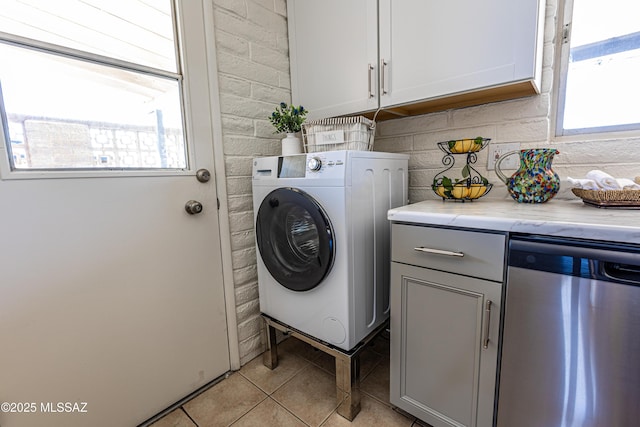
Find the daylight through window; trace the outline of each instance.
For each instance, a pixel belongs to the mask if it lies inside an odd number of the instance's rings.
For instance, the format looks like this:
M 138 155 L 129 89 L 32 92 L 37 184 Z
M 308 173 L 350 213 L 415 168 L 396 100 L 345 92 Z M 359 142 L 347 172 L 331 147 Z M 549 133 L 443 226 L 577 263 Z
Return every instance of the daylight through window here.
M 187 167 L 186 147 L 183 129 L 181 78 L 177 65 L 171 0 L 72 0 L 43 2 L 39 0 L 6 0 L 0 11 L 0 108 L 6 142 L 12 169 L 183 169 Z
M 563 62 L 556 134 L 561 135 L 634 129 L 640 129 L 640 109 L 636 106 L 640 95 L 640 23 L 640 3 L 635 0 L 612 0 L 604 2 L 599 0 L 567 0 L 567 5 L 563 41 L 562 58 Z

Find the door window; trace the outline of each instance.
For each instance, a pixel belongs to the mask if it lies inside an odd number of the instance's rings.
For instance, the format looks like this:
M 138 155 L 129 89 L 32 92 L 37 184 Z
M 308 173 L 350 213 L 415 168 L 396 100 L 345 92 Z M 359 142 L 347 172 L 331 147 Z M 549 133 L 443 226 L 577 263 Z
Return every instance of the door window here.
M 27 170 L 82 170 L 185 169 L 188 165 L 187 148 L 183 131 L 182 82 L 179 65 L 171 0 L 156 0 L 149 2 L 133 0 L 63 0 L 48 2 L 33 0 L 9 0 L 0 10 L 0 58 L 0 110 L 9 168 L 14 171 Z

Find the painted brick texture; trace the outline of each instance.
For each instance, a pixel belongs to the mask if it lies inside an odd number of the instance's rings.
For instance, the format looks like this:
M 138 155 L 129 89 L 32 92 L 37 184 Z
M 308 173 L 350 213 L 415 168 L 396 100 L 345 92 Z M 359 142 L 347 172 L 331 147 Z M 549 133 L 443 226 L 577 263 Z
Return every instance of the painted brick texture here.
M 280 150 L 280 137 L 273 134 L 273 128 L 267 118 L 281 101 L 291 102 L 290 86 L 286 10 L 286 0 L 213 0 L 223 141 L 232 254 L 233 273 L 241 364 L 245 364 L 263 351 L 262 328 L 259 309 L 251 184 L 252 158 L 261 156 L 278 155 Z

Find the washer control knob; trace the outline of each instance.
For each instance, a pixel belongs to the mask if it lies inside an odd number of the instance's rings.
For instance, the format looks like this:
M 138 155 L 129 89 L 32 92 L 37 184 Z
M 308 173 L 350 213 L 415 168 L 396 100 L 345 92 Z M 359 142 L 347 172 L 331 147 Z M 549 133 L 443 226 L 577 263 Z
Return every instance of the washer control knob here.
M 309 159 L 307 164 L 308 168 L 312 171 L 318 171 L 321 169 L 322 165 L 322 160 L 317 157 L 313 157 Z

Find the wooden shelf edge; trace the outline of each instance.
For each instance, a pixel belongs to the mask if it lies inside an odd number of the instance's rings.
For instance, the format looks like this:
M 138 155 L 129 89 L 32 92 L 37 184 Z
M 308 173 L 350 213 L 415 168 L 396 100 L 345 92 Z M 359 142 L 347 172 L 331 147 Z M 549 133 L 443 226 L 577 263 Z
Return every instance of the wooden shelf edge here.
M 508 85 L 495 87 L 438 98 L 421 101 L 410 104 L 385 108 L 380 111 L 376 118 L 376 122 L 407 116 L 413 116 L 454 109 L 474 106 L 537 95 L 539 92 L 534 81 L 529 80 Z M 362 114 L 371 120 L 375 114 L 375 111 Z

